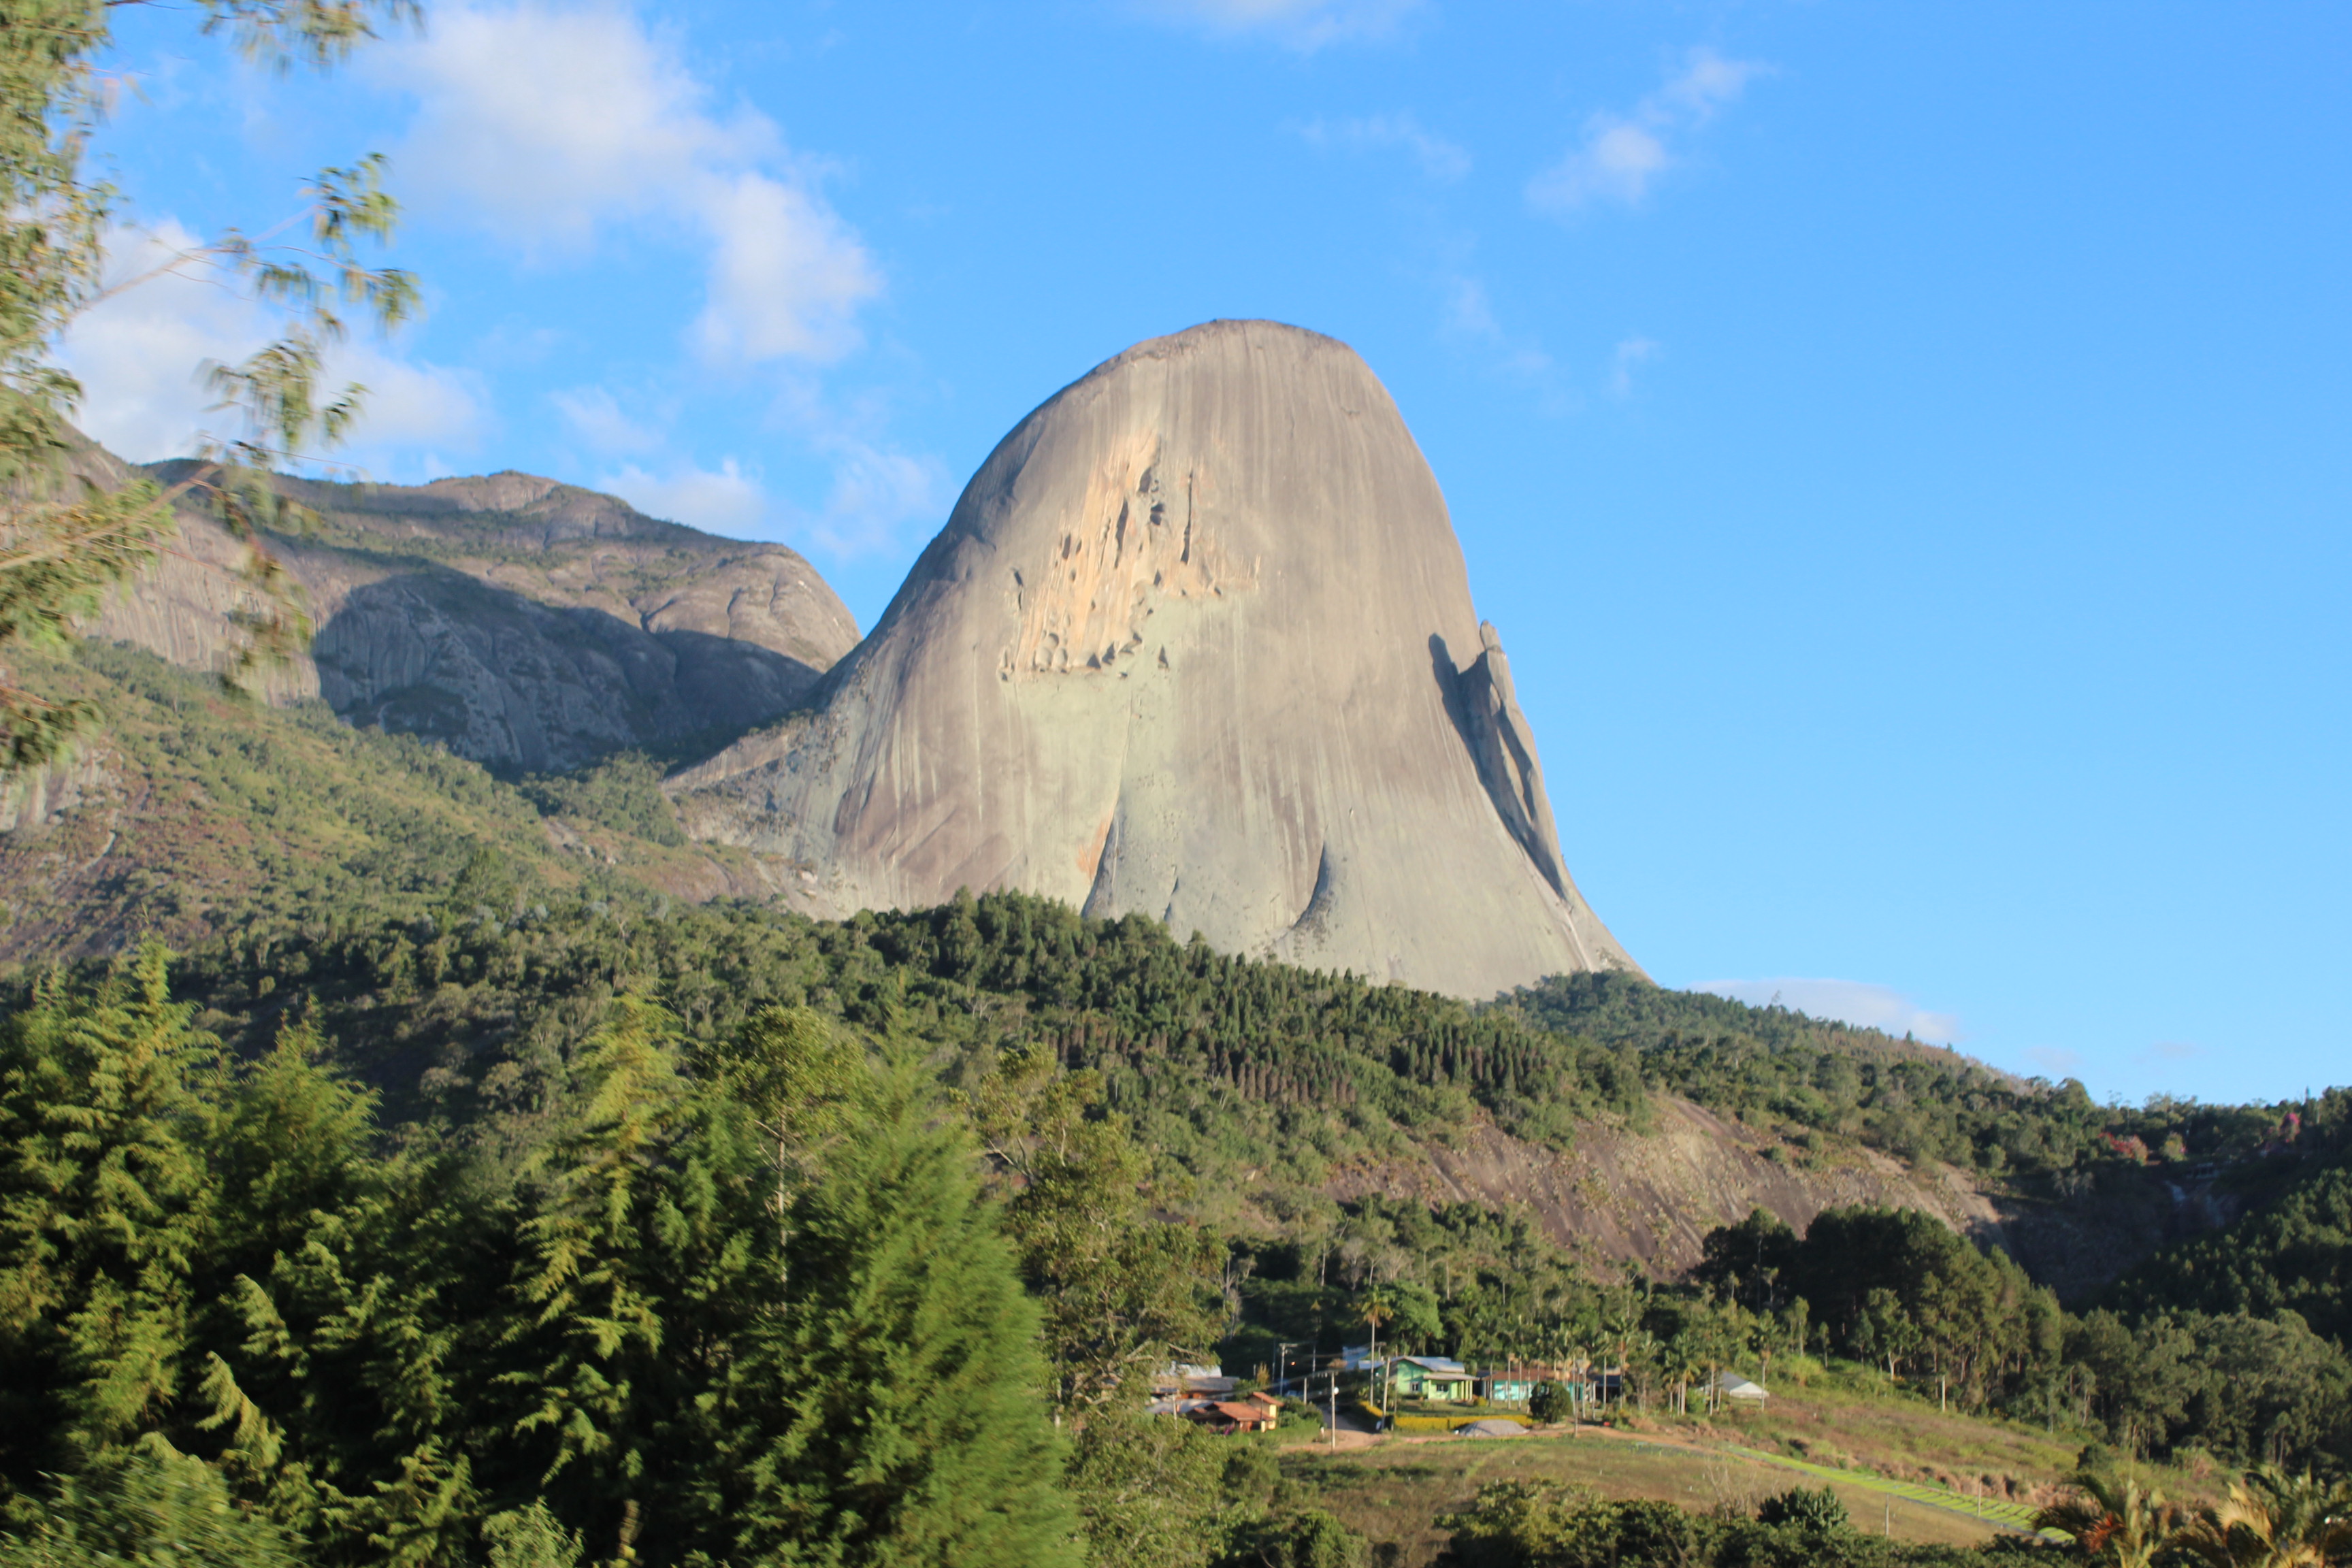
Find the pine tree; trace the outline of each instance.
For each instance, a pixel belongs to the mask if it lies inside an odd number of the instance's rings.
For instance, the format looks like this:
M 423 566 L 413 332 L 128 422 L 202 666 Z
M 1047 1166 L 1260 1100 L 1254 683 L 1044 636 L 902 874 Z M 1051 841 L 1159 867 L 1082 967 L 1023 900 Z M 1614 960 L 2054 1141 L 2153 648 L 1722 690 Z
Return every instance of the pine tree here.
M 0 1535 L 0 1563 L 10 1568 L 121 1568 L 130 1564 L 195 1568 L 300 1568 L 304 1560 L 298 1544 L 279 1525 L 234 1500 L 218 1471 L 200 1460 L 179 1453 L 159 1436 L 152 1435 L 86 1475 L 64 1480 L 42 1501 L 38 1519 L 13 1539 Z
M 710 1458 L 719 1445 L 718 1386 L 732 1376 L 740 1335 L 772 1311 L 778 1281 L 773 1221 L 772 1154 L 740 1108 L 682 1074 L 674 1018 L 652 1004 L 624 996 L 612 1021 L 583 1047 L 573 1067 L 573 1114 L 533 1170 L 533 1210 L 520 1229 L 526 1254 L 515 1285 L 520 1310 L 502 1348 L 511 1368 L 497 1380 L 526 1401 L 501 1466 L 532 1454 L 544 1468 L 506 1479 L 543 1492 L 559 1518 L 585 1528 L 593 1551 L 616 1539 L 626 1560 L 639 1534 L 676 1545 L 715 1524 Z
M 216 1043 L 188 1027 L 189 1007 L 170 1002 L 164 950 L 152 943 L 119 967 L 92 995 L 46 986 L 0 1029 L 0 1477 L 19 1491 L 33 1485 L 37 1472 L 67 1473 L 123 1448 L 164 1415 L 184 1388 L 192 1300 L 190 1276 L 210 1244 L 214 1217 L 203 1157 L 214 1115 L 194 1080 L 218 1062 Z
M 772 1382 L 792 1410 L 785 1429 L 751 1464 L 757 1495 L 738 1543 L 740 1554 L 799 1564 L 1045 1568 L 1079 1562 L 1072 1519 L 1057 1487 L 1063 1447 L 1047 1417 L 1035 1308 L 1024 1295 L 998 1214 L 980 1195 L 973 1150 L 957 1128 L 927 1126 L 926 1110 L 904 1075 L 887 1085 L 866 1129 L 842 1143 L 820 1178 L 798 1195 L 789 1218 L 792 1298 L 773 1346 Z

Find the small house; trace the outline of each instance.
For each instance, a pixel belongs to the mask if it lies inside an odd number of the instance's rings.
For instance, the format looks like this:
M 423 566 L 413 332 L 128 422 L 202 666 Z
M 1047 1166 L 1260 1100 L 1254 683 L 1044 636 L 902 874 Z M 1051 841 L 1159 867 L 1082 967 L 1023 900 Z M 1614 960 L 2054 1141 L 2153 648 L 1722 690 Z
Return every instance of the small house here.
M 1712 1385 L 1722 1401 L 1758 1407 L 1762 1407 L 1768 1397 L 1768 1391 L 1759 1384 L 1727 1371 L 1718 1375 Z
M 1536 1380 L 1524 1374 L 1495 1374 L 1486 1380 L 1488 1399 L 1496 1403 L 1526 1404 L 1532 1396 Z
M 1173 1363 L 1154 1375 L 1150 1391 L 1154 1395 L 1181 1398 L 1187 1396 L 1218 1399 L 1232 1395 L 1238 1379 L 1223 1374 L 1221 1366 Z
M 1276 1413 L 1272 1408 L 1251 1400 L 1202 1402 L 1184 1410 L 1182 1415 L 1212 1430 L 1223 1434 L 1273 1431 L 1276 1424 Z
M 1465 1364 L 1448 1357 L 1398 1357 L 1390 1363 L 1389 1386 L 1394 1396 L 1439 1403 L 1474 1403 L 1475 1378 Z

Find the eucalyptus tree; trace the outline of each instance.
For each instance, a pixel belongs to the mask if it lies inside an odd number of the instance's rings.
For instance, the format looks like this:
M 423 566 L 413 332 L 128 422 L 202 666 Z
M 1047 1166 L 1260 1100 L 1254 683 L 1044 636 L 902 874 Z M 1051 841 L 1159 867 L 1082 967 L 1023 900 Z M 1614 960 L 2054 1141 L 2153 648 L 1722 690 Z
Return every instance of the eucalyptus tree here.
M 120 194 L 88 172 L 88 154 L 115 79 L 109 58 L 118 8 L 158 0 L 0 0 L 0 651 L 66 639 L 108 592 L 149 565 L 176 530 L 175 507 L 200 500 L 246 546 L 244 642 L 223 676 L 231 681 L 308 640 L 297 595 L 260 531 L 285 513 L 265 480 L 268 470 L 341 440 L 360 411 L 364 388 L 327 389 L 324 362 L 353 308 L 388 327 L 414 312 L 418 293 L 408 273 L 362 264 L 359 242 L 389 238 L 398 210 L 383 184 L 380 156 L 321 171 L 310 184 L 308 243 L 266 243 L 235 231 L 168 258 L 143 278 L 107 282 L 108 238 L 121 230 Z M 210 366 L 210 384 L 240 429 L 204 443 L 205 462 L 173 489 L 125 477 L 96 455 L 70 424 L 84 390 L 58 361 L 59 340 L 76 320 L 113 291 L 180 269 L 224 275 L 282 312 L 283 334 L 240 364 Z M 195 0 L 204 33 L 226 36 L 246 58 L 278 67 L 332 68 L 381 26 L 418 17 L 417 0 Z M 42 696 L 0 670 L 0 772 L 46 763 L 98 717 L 86 704 Z

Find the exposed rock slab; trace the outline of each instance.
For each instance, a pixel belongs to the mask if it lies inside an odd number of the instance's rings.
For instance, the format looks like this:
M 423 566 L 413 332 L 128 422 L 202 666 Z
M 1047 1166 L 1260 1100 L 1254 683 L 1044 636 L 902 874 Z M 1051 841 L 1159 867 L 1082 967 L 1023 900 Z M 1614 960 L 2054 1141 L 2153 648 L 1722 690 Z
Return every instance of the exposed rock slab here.
M 314 530 L 270 542 L 303 591 L 317 630 L 310 657 L 262 679 L 272 697 L 320 695 L 347 721 L 419 734 L 497 769 L 560 771 L 630 746 L 659 746 L 712 731 L 734 734 L 793 710 L 858 636 L 848 611 L 805 560 L 780 544 L 724 540 L 643 515 L 616 498 L 513 472 L 408 487 L 278 479 L 279 490 L 317 515 Z M 231 614 L 252 599 L 236 574 L 245 550 L 198 512 L 187 512 L 175 547 L 133 593 L 108 605 L 90 633 L 139 645 L 188 668 L 215 668 L 236 642 Z M 170 483 L 187 465 L 162 463 L 149 471 Z
M 1056 395 L 1007 436 L 974 478 L 872 635 L 829 676 L 815 710 L 730 749 L 673 781 L 688 831 L 801 863 L 831 910 L 935 905 L 961 889 L 1026 889 L 1107 915 L 1141 911 L 1221 946 L 1475 997 L 1560 971 L 1634 967 L 1569 877 L 1531 735 L 1496 635 L 1477 621 L 1443 495 L 1388 395 L 1359 356 L 1334 340 L 1272 322 L 1216 322 L 1131 349 Z

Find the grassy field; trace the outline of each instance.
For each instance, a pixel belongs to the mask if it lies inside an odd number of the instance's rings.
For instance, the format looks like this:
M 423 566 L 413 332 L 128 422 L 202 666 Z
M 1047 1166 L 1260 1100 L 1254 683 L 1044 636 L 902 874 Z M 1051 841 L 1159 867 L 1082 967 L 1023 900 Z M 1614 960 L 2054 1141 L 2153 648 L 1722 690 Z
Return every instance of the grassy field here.
M 1695 1510 L 1728 1509 L 1748 1513 L 1762 1499 L 1793 1486 L 1827 1486 L 1842 1499 L 1857 1528 L 1910 1542 L 1972 1545 L 2003 1531 L 2027 1531 L 2036 1509 L 2059 1495 L 2083 1440 L 2079 1434 L 1938 1409 L 1931 1400 L 1892 1389 L 1867 1367 L 1776 1367 L 1769 1408 L 1703 1417 L 1634 1416 L 1624 1430 L 1538 1431 L 1518 1438 L 1487 1439 L 1433 1435 L 1344 1436 L 1339 1451 L 1307 1444 L 1286 1451 L 1285 1469 L 1325 1506 L 1387 1551 L 1379 1561 L 1417 1565 L 1433 1563 L 1446 1539 L 1434 1521 L 1494 1479 L 1536 1479 L 1582 1484 L 1609 1498 L 1669 1500 Z M 2185 1500 L 2210 1489 L 2191 1472 L 2150 1471 L 2146 1478 Z
M 1580 1483 L 1608 1498 L 1667 1500 L 1698 1510 L 1725 1508 L 1748 1513 L 1763 1499 L 1793 1485 L 1824 1484 L 1762 1458 L 1589 1430 L 1575 1437 L 1541 1432 L 1518 1438 L 1398 1436 L 1335 1453 L 1307 1444 L 1284 1450 L 1284 1469 L 1324 1506 L 1379 1546 L 1393 1548 L 1376 1560 L 1407 1566 L 1433 1563 L 1446 1539 L 1437 1517 L 1470 1500 L 1481 1485 L 1493 1480 L 1525 1479 Z M 1906 1541 L 1963 1545 L 1983 1542 L 2000 1526 L 1923 1502 L 1872 1478 L 1829 1478 L 1826 1482 L 1843 1500 L 1858 1527 Z
M 1705 1431 L 1714 1439 L 1839 1469 L 1861 1469 L 1975 1498 L 2039 1507 L 2071 1471 L 2084 1438 L 2065 1430 L 1939 1410 L 1932 1400 L 1890 1391 L 1880 1373 L 1843 1364 L 1832 1370 L 1801 1366 L 1791 1376 L 1776 1377 L 1768 1409 L 1721 1419 Z

